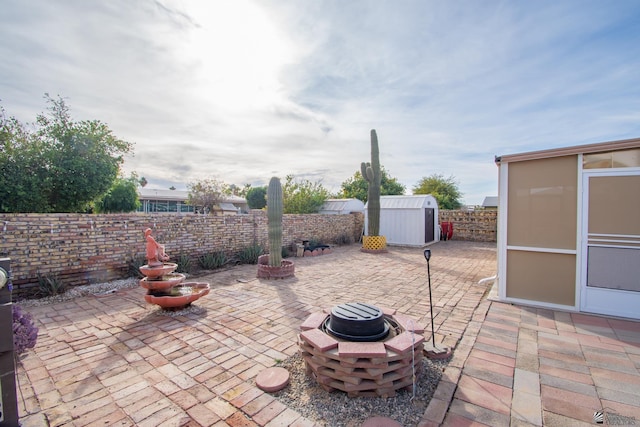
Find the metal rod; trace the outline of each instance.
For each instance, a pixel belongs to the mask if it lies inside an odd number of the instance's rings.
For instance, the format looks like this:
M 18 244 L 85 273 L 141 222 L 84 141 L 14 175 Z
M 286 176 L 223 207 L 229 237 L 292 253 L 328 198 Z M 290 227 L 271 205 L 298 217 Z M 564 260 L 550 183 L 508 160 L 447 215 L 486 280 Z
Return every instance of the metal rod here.
M 432 293 L 430 275 L 430 267 L 429 262 L 431 255 L 430 249 L 424 249 L 424 255 L 427 262 L 428 278 L 429 295 L 430 303 L 431 330 L 432 340 L 432 344 L 435 349 L 436 346 L 435 342 L 434 321 L 433 310 L 432 297 Z
M 428 273 L 429 296 L 430 298 L 430 310 L 431 320 L 432 344 L 435 348 L 435 341 L 434 322 L 433 308 L 432 299 L 432 294 L 431 285 L 430 274 L 429 261 L 427 261 Z

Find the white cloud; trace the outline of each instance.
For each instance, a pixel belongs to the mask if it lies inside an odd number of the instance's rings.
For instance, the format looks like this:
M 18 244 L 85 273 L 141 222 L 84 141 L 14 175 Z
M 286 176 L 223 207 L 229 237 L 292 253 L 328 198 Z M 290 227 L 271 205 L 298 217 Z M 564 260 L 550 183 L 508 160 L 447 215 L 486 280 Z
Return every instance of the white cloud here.
M 612 5 L 594 1 L 540 2 L 338 1 L 299 2 L 236 0 L 215 1 L 179 0 L 87 2 L 83 1 L 5 0 L 0 18 L 0 55 L 7 60 L 0 62 L 0 98 L 8 113 L 28 122 L 44 109 L 43 93 L 66 96 L 74 118 L 106 121 L 117 136 L 135 143 L 135 157 L 128 159 L 125 167 L 147 177 L 151 186 L 184 186 L 195 179 L 214 176 L 229 183 L 263 185 L 274 175 L 320 180 L 334 191 L 369 158 L 369 129 L 376 128 L 380 139 L 381 163 L 410 190 L 423 177 L 435 173 L 457 178 L 468 204 L 480 204 L 485 195 L 497 195 L 497 174 L 493 155 L 639 136 L 640 99 L 640 4 L 621 0 Z

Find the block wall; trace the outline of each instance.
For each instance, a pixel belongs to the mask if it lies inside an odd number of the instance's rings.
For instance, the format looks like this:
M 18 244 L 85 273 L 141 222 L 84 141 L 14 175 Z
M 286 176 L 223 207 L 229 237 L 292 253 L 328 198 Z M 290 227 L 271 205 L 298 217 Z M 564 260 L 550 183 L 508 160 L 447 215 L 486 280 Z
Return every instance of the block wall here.
M 458 210 L 439 210 L 439 222 L 452 221 L 454 226 L 454 231 L 452 240 L 460 240 L 486 242 L 497 242 L 497 210 L 476 210 L 472 211 Z
M 148 214 L 141 213 L 92 215 L 84 214 L 0 214 L 0 256 L 11 257 L 14 295 L 18 297 L 32 293 L 37 286 L 38 276 L 55 275 L 70 286 L 89 284 L 127 277 L 129 261 L 145 252 L 144 228 L 151 228 L 157 241 L 166 245 L 166 251 L 175 260 L 181 253 L 196 257 L 205 253 L 224 250 L 230 256 L 256 243 L 267 247 L 267 220 L 265 211 L 253 210 L 247 215 L 212 216 L 208 215 Z M 311 239 L 331 244 L 346 235 L 356 242 L 360 241 L 364 225 L 364 216 L 361 212 L 348 215 L 283 215 L 283 245 L 287 246 L 296 241 Z M 457 211 L 440 211 L 439 221 L 454 221 L 454 239 L 496 242 L 497 211 Z
M 0 256 L 11 257 L 12 279 L 15 297 L 31 294 L 38 285 L 38 276 L 54 275 L 70 286 L 102 282 L 128 276 L 128 264 L 132 259 L 145 253 L 144 229 L 151 228 L 157 241 L 165 246 L 166 252 L 175 260 L 181 253 L 195 257 L 209 252 L 224 251 L 230 256 L 247 247 L 257 244 L 267 247 L 267 222 L 266 211 L 255 210 L 246 215 L 233 215 L 227 216 L 131 213 L 127 214 L 0 214 Z M 312 239 L 331 244 L 345 234 L 358 242 L 364 218 L 360 212 L 348 215 L 283 215 L 283 245 L 287 246 L 295 241 Z

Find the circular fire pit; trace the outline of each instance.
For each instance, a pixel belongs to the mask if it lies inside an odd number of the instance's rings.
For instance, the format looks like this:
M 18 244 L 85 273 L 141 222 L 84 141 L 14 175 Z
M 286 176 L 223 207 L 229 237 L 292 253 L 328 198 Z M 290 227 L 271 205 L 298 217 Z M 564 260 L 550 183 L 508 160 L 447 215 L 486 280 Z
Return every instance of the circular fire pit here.
M 360 342 L 371 341 L 377 341 L 386 337 L 389 332 L 389 325 L 385 320 L 382 310 L 377 307 L 368 304 L 360 303 L 347 303 L 333 307 L 325 327 L 332 335 L 350 341 L 356 341 Z
M 424 329 L 419 327 L 414 320 L 393 310 L 362 303 L 346 303 L 321 312 L 312 314 L 302 323 L 299 343 L 301 353 L 307 368 L 307 373 L 313 377 L 324 390 L 329 391 L 342 390 L 350 397 L 365 396 L 395 396 L 396 391 L 405 388 L 411 391 L 413 383 L 413 375 L 420 373 L 424 338 Z

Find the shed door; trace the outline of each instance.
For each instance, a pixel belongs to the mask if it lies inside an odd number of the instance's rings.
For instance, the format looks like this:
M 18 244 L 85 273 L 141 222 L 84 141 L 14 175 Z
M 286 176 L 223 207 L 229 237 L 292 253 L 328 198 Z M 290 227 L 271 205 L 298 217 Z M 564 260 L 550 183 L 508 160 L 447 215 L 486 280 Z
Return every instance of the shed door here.
M 607 172 L 589 172 L 584 174 L 583 227 L 581 290 L 581 310 L 595 313 L 634 318 L 640 318 L 640 171 Z
M 435 240 L 434 231 L 434 208 L 425 208 L 425 243 L 429 243 Z

